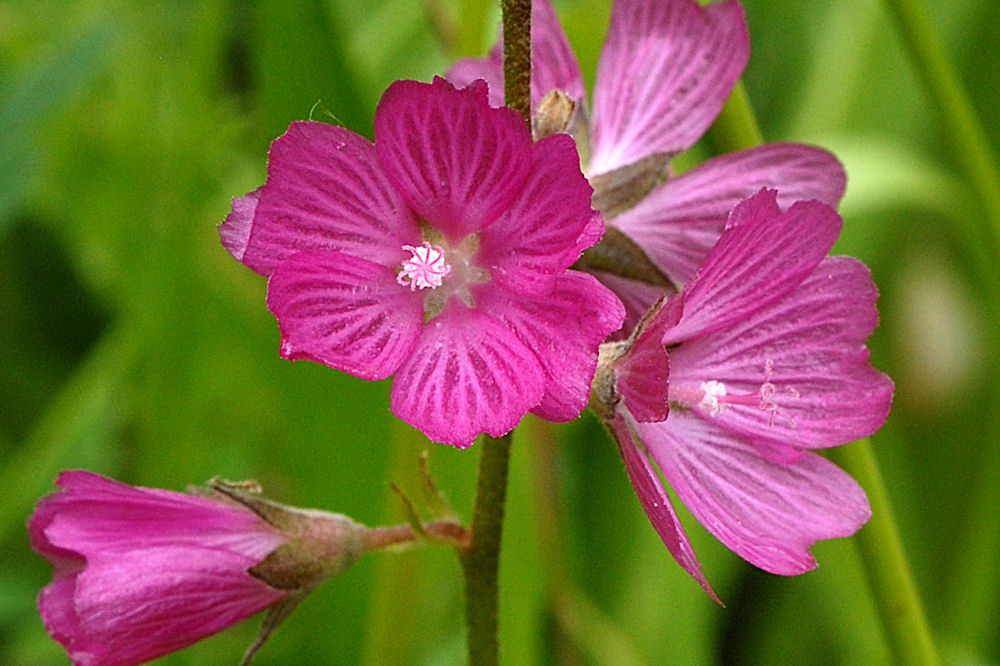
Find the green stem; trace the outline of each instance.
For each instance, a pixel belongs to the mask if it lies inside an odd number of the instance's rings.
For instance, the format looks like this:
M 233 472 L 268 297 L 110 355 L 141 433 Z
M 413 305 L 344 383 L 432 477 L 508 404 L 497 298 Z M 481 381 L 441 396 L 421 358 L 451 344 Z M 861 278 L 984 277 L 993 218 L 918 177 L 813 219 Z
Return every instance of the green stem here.
M 504 37 L 503 51 L 505 91 L 505 105 L 521 114 L 530 129 L 531 99 L 531 0 L 501 0 Z
M 1000 247 L 1000 176 L 981 124 L 964 90 L 957 72 L 952 65 L 920 0 L 886 0 L 886 4 L 915 63 L 939 115 L 939 119 L 947 132 L 953 145 L 952 154 L 956 155 L 967 178 L 975 189 L 991 223 L 982 227 L 990 256 L 996 256 Z
M 741 80 L 734 88 L 728 100 L 708 133 L 709 140 L 720 153 L 737 151 L 760 145 L 764 142 L 763 136 L 758 124 L 754 111 L 747 95 L 744 84 Z
M 898 663 L 928 666 L 941 663 L 924 612 L 916 585 L 909 566 L 881 472 L 869 441 L 865 439 L 837 450 L 834 456 L 866 490 L 872 509 L 872 520 L 855 536 L 865 567 L 866 575 L 873 590 L 876 603 Z
M 906 558 L 890 502 L 871 446 L 867 439 L 839 449 L 835 452 L 842 465 L 868 492 L 873 514 L 872 521 L 856 536 L 875 601 L 895 653 L 903 664 L 938 664 L 939 660 L 926 619 L 925 613 Z M 742 86 L 737 86 L 712 131 L 711 139 L 719 151 L 730 151 L 748 148 L 761 143 L 762 136 L 751 105 Z
M 460 551 L 466 590 L 465 604 L 468 646 L 468 659 L 470 666 L 495 666 L 499 661 L 498 629 L 499 593 L 498 579 L 502 529 L 511 443 L 511 433 L 499 438 L 486 437 L 482 447 L 477 490 L 469 546 L 466 550 Z M 504 36 L 505 104 L 522 116 L 530 131 L 531 97 L 531 0 L 501 0 Z
M 498 438 L 487 437 L 483 440 L 476 499 L 471 530 L 471 542 L 467 550 L 461 551 L 461 559 L 465 583 L 465 606 L 468 644 L 468 659 L 470 666 L 495 666 L 498 662 L 498 604 L 499 596 L 498 577 L 502 530 L 511 442 L 511 434 Z

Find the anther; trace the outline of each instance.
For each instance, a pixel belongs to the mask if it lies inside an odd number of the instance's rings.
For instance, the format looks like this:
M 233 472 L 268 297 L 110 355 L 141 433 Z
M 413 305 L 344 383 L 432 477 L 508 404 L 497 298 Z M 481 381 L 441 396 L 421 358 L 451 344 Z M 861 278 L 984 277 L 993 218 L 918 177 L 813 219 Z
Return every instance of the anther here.
M 441 286 L 444 277 L 451 273 L 451 267 L 445 262 L 444 250 L 425 241 L 421 246 L 404 245 L 402 249 L 410 252 L 412 256 L 402 262 L 402 270 L 397 276 L 397 281 L 400 285 L 409 286 L 412 291 L 417 289 L 434 288 Z

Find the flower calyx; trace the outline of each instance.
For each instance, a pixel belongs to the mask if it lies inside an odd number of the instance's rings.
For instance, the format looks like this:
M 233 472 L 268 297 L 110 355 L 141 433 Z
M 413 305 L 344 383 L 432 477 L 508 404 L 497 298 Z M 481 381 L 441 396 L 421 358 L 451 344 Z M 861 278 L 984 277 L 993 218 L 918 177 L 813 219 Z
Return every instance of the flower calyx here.
M 303 509 L 284 505 L 259 496 L 259 486 L 245 482 L 234 483 L 214 477 L 207 485 L 212 491 L 248 508 L 276 529 L 288 535 L 289 540 L 247 571 L 253 576 L 278 589 L 309 592 L 327 579 L 349 568 L 364 552 L 363 536 L 367 528 L 344 515 L 313 509 Z

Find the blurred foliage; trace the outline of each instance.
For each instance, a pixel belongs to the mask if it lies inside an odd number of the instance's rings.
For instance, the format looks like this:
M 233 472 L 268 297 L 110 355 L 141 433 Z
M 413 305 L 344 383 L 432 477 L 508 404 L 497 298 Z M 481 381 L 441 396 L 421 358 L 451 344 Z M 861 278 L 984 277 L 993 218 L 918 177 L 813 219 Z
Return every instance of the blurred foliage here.
M 265 282 L 226 255 L 215 232 L 232 199 L 258 186 L 265 176 L 267 145 L 293 120 L 324 114 L 369 137 L 380 92 L 395 78 L 426 79 L 444 70 L 456 52 L 484 52 L 494 33 L 497 8 L 480 0 L 308 0 L 294 4 L 275 0 L 8 0 L 0 6 L 0 502 L 0 664 L 62 663 L 63 650 L 46 636 L 35 611 L 35 594 L 50 578 L 50 566 L 28 550 L 23 524 L 60 469 L 84 467 L 136 484 L 179 489 L 214 475 L 258 479 L 278 501 L 341 511 L 371 525 L 403 521 L 390 481 L 419 498 L 418 454 L 427 444 L 388 411 L 388 383 L 369 383 L 307 363 L 279 359 L 277 325 L 264 306 Z M 974 233 L 982 215 L 900 42 L 879 0 L 837 1 L 745 0 L 754 51 L 744 80 L 767 139 L 814 142 L 838 152 L 850 175 L 839 251 L 865 259 L 882 289 L 882 326 L 872 339 L 873 361 L 898 383 L 890 423 L 873 439 L 936 635 L 949 661 L 978 663 L 1000 660 L 1000 591 L 995 580 L 1000 557 L 1000 477 L 996 292 L 981 270 L 997 257 L 984 257 Z M 516 436 L 502 576 L 502 649 L 507 663 L 881 663 L 890 659 L 853 543 L 847 539 L 816 546 L 820 569 L 792 580 L 760 573 L 731 554 L 685 515 L 696 550 L 727 608 L 716 608 L 671 559 L 641 512 L 613 446 L 591 418 L 560 428 L 532 422 Z M 309 598 L 258 656 L 263 664 L 449 664 L 464 660 L 460 573 L 454 554 L 440 547 L 369 557 Z M 993 0 L 941 0 L 929 9 L 995 147 L 1000 145 L 1000 54 L 993 46 L 1000 22 Z M 609 0 L 565 0 L 557 5 L 591 84 L 609 11 Z M 431 446 L 431 468 L 459 513 L 468 517 L 478 452 Z M 170 657 L 163 664 L 233 663 L 257 631 L 253 620 Z

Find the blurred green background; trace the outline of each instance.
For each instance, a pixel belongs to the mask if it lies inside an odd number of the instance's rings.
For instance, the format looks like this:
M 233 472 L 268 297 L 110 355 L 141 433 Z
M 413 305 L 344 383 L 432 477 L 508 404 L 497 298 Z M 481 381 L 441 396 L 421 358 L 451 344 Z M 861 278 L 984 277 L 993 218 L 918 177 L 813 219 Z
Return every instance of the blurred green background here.
M 293 120 L 307 118 L 317 102 L 341 123 L 369 137 L 378 96 L 394 78 L 430 79 L 460 53 L 482 54 L 492 42 L 499 11 L 489 2 L 434 0 L 308 0 L 294 3 L 275 0 L 7 0 L 0 4 L 0 566 L 0 663 L 10 666 L 65 663 L 64 650 L 46 636 L 35 610 L 35 595 L 50 578 L 50 565 L 29 551 L 24 524 L 37 498 L 50 491 L 59 469 L 84 467 L 135 484 L 180 489 L 213 476 L 257 479 L 277 501 L 344 512 L 369 525 L 403 522 L 392 481 L 421 503 L 417 460 L 427 441 L 389 414 L 388 382 L 368 383 L 310 363 L 289 363 L 279 358 L 277 325 L 264 306 L 265 281 L 233 260 L 219 245 L 216 229 L 232 199 L 264 182 L 267 146 Z M 840 252 L 858 255 L 871 266 L 881 290 L 882 325 L 871 341 L 874 364 L 896 380 L 895 408 L 886 427 L 873 438 L 935 635 L 949 662 L 982 663 L 1000 660 L 1000 548 L 996 289 L 975 267 L 996 261 L 981 239 L 987 220 L 889 17 L 878 0 L 745 0 L 754 51 L 744 80 L 767 139 L 815 142 L 838 153 L 850 174 Z M 892 659 L 851 539 L 818 544 L 818 570 L 790 580 L 765 574 L 742 562 L 683 514 L 706 572 L 728 608 L 717 608 L 672 560 L 640 510 L 613 445 L 592 418 L 555 430 L 532 422 L 516 436 L 502 570 L 502 652 L 507 664 L 882 663 Z M 450 549 L 430 547 L 408 552 L 371 555 L 311 596 L 261 651 L 260 664 L 459 664 L 464 660 L 460 567 Z M 1000 145 L 999 13 L 993 0 L 941 0 L 928 9 L 995 147 Z M 568 0 L 556 3 L 590 84 L 607 23 L 609 0 Z M 469 516 L 478 452 L 430 445 L 430 467 L 460 515 Z M 256 634 L 256 619 L 161 661 L 170 665 L 234 663 Z M 708 140 L 694 149 L 690 164 L 713 153 Z

